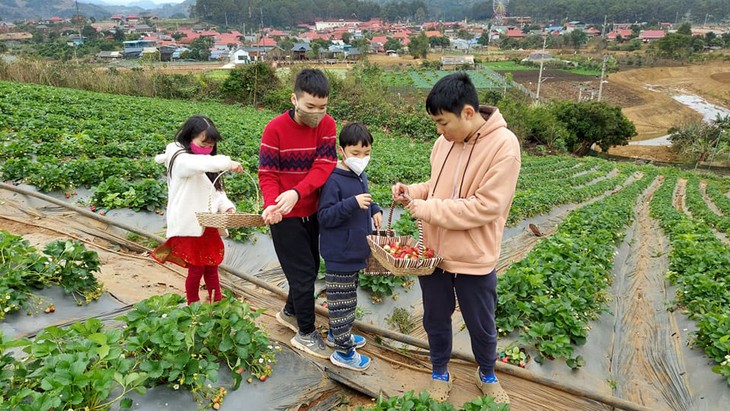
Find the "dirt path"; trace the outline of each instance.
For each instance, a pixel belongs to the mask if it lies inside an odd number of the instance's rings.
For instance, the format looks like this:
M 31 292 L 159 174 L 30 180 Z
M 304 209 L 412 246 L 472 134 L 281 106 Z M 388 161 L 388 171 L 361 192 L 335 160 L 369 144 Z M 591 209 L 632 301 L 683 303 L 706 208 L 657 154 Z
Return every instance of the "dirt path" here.
M 714 203 L 707 193 L 706 189 L 707 185 L 707 181 L 702 180 L 699 185 L 699 189 L 703 199 L 710 210 L 714 213 L 719 216 L 723 216 L 722 212 Z
M 692 399 L 689 382 L 684 374 L 684 367 L 679 338 L 679 328 L 665 308 L 666 301 L 671 298 L 667 292 L 663 275 L 668 266 L 667 252 L 668 244 L 656 221 L 649 217 L 649 202 L 663 179 L 659 178 L 651 185 L 637 203 L 636 219 L 628 235 L 632 236 L 627 260 L 615 279 L 618 289 L 615 299 L 616 305 L 613 346 L 610 365 L 610 372 L 615 383 L 615 394 L 620 397 L 646 406 L 652 409 L 668 409 L 679 411 L 692 409 Z
M 687 179 L 679 179 L 675 188 L 673 199 L 673 205 L 677 210 L 686 214 L 690 217 L 690 215 L 685 203 L 686 189 Z

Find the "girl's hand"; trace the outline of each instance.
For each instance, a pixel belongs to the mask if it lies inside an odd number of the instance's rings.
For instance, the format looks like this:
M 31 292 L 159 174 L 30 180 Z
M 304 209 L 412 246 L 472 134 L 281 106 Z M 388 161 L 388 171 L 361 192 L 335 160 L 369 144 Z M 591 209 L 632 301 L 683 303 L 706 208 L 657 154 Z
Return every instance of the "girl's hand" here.
M 235 213 L 236 211 L 234 207 L 232 207 L 228 209 L 227 208 L 226 213 Z
M 243 168 L 241 164 L 238 162 L 232 161 L 232 164 L 230 168 L 230 171 L 241 173 L 243 172 Z

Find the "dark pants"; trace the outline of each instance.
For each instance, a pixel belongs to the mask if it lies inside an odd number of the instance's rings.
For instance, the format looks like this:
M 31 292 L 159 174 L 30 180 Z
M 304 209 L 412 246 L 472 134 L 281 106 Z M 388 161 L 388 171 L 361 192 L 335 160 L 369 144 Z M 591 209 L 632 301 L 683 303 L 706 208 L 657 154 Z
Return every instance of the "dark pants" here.
M 482 373 L 487 374 L 493 373 L 497 355 L 497 336 L 495 322 L 495 309 L 497 302 L 496 286 L 498 281 L 495 270 L 487 275 L 474 275 L 456 274 L 437 269 L 432 275 L 419 277 L 424 309 L 423 324 L 428 336 L 433 371 L 440 373 L 446 372 L 452 349 L 453 336 L 452 331 L 452 315 L 455 310 L 457 297 L 462 315 L 471 340 L 472 350 Z
M 351 329 L 355 319 L 355 313 L 357 305 L 357 284 L 359 272 L 328 272 L 326 274 L 326 284 L 328 308 L 330 317 L 329 322 L 330 330 L 333 335 L 336 350 L 344 354 L 349 354 L 354 347 L 354 344 L 351 338 Z
M 295 217 L 285 218 L 280 222 L 270 226 L 274 247 L 278 258 L 289 285 L 289 291 L 284 309 L 289 313 L 295 315 L 300 333 L 309 334 L 315 330 L 314 291 L 314 284 L 316 279 L 320 261 L 319 252 L 319 227 L 316 215 L 304 218 Z

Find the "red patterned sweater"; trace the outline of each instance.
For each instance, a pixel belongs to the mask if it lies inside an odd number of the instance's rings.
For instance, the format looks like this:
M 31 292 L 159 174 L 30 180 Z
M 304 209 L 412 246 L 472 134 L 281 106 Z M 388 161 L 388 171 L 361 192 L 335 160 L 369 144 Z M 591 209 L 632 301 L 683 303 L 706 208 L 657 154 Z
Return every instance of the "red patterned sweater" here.
M 293 188 L 298 192 L 300 199 L 290 213 L 285 217 L 307 217 L 317 212 L 319 192 L 336 165 L 336 125 L 332 116 L 326 115 L 316 129 L 296 123 L 288 111 L 271 120 L 264 129 L 259 154 L 259 168 L 258 173 L 261 190 L 264 198 L 264 208 L 275 204 L 275 199 L 283 192 Z

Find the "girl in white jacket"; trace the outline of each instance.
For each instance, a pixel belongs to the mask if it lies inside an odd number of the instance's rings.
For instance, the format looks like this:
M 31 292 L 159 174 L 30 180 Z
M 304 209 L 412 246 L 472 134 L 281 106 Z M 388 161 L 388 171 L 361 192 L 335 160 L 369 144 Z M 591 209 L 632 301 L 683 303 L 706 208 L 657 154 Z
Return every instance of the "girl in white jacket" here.
M 156 162 L 166 164 L 168 180 L 168 201 L 166 213 L 167 223 L 167 241 L 155 249 L 150 255 L 160 263 L 169 262 L 188 268 L 188 275 L 186 279 L 186 296 L 188 304 L 199 301 L 199 290 L 201 278 L 205 281 L 209 301 L 220 301 L 222 297 L 218 273 L 218 268 L 224 257 L 224 246 L 219 231 L 215 228 L 200 226 L 194 213 L 208 211 L 208 198 L 212 195 L 211 206 L 213 212 L 235 212 L 235 205 L 227 198 L 219 179 L 213 183 L 219 173 L 228 170 L 239 172 L 243 171 L 241 164 L 231 160 L 229 156 L 217 155 L 217 143 L 223 139 L 210 119 L 203 116 L 191 116 L 177 131 L 174 142 L 167 145 L 165 153 L 155 157 Z

